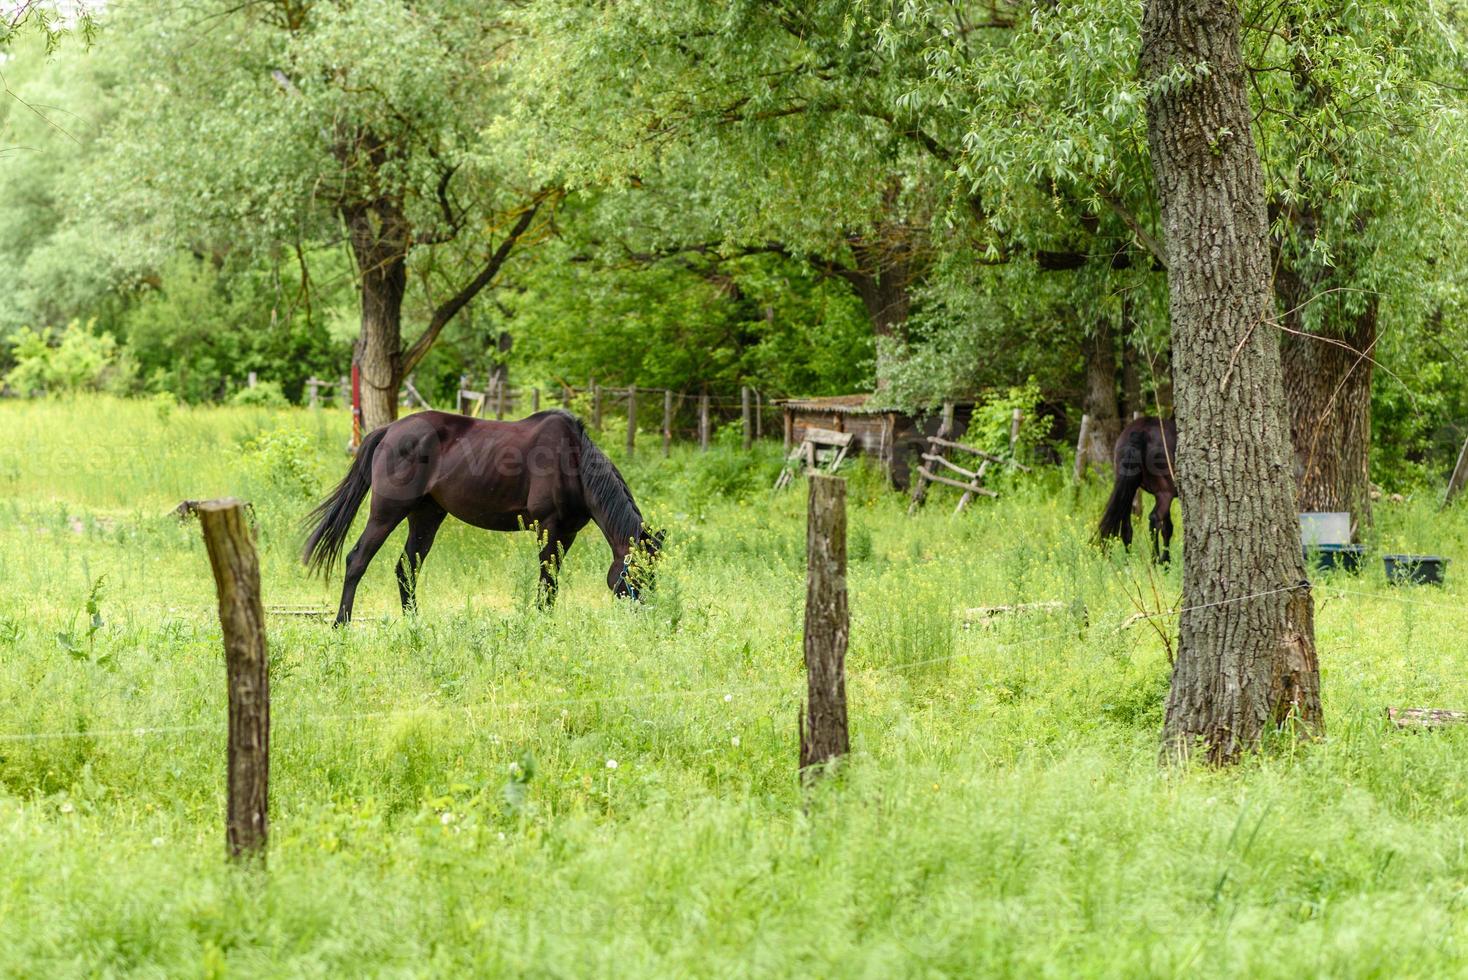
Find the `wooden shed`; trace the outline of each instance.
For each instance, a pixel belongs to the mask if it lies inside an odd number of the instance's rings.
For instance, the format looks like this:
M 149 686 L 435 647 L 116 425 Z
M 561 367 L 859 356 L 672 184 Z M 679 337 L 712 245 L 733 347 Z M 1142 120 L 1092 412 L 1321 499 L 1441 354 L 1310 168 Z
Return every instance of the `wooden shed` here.
M 863 453 L 877 459 L 894 487 L 907 489 L 913 467 L 926 446 L 926 439 L 937 433 L 942 418 L 938 410 L 918 417 L 890 407 L 871 394 L 855 394 L 783 401 L 784 438 L 787 449 L 800 443 L 809 428 L 851 432 L 854 436 L 850 451 Z M 972 402 L 961 402 L 954 405 L 955 431 L 949 438 L 959 438 L 966 430 L 973 411 Z

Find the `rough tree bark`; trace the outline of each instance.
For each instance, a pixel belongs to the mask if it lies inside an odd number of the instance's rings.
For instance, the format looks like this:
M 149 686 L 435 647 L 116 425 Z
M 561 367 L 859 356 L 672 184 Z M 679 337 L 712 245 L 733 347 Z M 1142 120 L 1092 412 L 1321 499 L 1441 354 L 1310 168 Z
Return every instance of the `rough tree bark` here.
M 1084 340 L 1086 380 L 1086 389 L 1083 402 L 1083 411 L 1090 419 L 1086 450 L 1092 464 L 1107 468 L 1111 465 L 1114 446 L 1123 423 L 1118 412 L 1116 340 L 1109 318 L 1101 315 L 1096 321 L 1091 332 Z
M 401 317 L 407 282 L 406 259 L 412 232 L 400 206 L 390 201 L 344 204 L 341 210 L 348 229 L 360 280 L 361 324 L 355 354 L 361 369 L 361 396 L 364 434 L 397 418 L 399 385 L 403 375 Z
M 1164 758 L 1178 758 L 1200 750 L 1213 763 L 1229 763 L 1259 744 L 1266 731 L 1291 724 L 1308 733 L 1322 728 L 1312 600 L 1300 551 L 1277 331 L 1271 323 L 1272 297 L 1262 169 L 1252 133 L 1240 48 L 1240 16 L 1233 0 L 1146 0 L 1139 70 L 1148 94 L 1148 132 L 1167 253 L 1179 441 L 1178 482 L 1188 510 L 1184 530 L 1184 606 L 1163 738 Z

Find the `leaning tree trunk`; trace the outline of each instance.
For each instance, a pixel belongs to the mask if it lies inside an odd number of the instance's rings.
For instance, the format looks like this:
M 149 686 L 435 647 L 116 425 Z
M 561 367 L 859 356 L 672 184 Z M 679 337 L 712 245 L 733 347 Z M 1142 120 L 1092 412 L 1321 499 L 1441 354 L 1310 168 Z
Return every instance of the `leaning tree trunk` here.
M 1288 332 L 1282 341 L 1284 387 L 1290 414 L 1299 507 L 1307 511 L 1347 511 L 1359 527 L 1371 525 L 1369 469 L 1373 364 L 1370 352 L 1375 342 L 1378 312 L 1376 297 L 1369 296 L 1364 310 L 1333 319 L 1328 312 L 1325 328 L 1317 337 Z M 1288 312 L 1285 323 L 1297 332 L 1303 324 L 1300 309 L 1307 297 L 1281 296 Z
M 1122 398 L 1123 422 L 1129 421 L 1138 414 L 1144 415 L 1149 414 L 1142 393 L 1140 354 L 1132 339 L 1135 326 L 1131 314 L 1130 301 L 1123 296 L 1122 305 Z
M 1187 508 L 1184 526 L 1184 599 L 1177 656 L 1167 703 L 1163 750 L 1168 759 L 1202 751 L 1214 764 L 1231 762 L 1258 745 L 1267 731 L 1293 722 L 1306 733 L 1322 728 L 1312 602 L 1300 552 L 1277 332 L 1270 320 L 1272 301 L 1262 168 L 1254 142 L 1240 51 L 1240 18 L 1233 0 L 1148 0 L 1144 13 L 1140 66 L 1147 97 L 1148 134 L 1167 252 L 1179 436 L 1178 483 Z
M 1084 340 L 1086 383 L 1086 389 L 1083 401 L 1083 411 L 1090 419 L 1087 452 L 1093 465 L 1111 466 L 1113 449 L 1123 424 L 1118 411 L 1117 382 L 1117 363 L 1114 333 L 1109 319 L 1103 316 L 1097 319 L 1092 331 Z
M 403 377 L 403 361 L 401 328 L 402 308 L 407 286 L 406 257 L 411 233 L 400 208 L 388 201 L 343 206 L 360 283 L 361 326 L 355 352 L 361 379 L 361 400 L 364 433 L 394 421 L 398 413 L 398 393 Z

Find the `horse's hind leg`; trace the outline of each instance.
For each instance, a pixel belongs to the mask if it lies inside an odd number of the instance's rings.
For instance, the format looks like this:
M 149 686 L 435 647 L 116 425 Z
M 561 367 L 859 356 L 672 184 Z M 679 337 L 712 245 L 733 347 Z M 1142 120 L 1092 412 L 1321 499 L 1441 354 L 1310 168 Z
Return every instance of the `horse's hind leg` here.
M 396 570 L 403 612 L 416 611 L 416 592 L 417 578 L 425 559 L 433 544 L 435 536 L 446 515 L 445 511 L 435 503 L 430 503 L 409 513 L 407 520 L 409 530 L 403 553 L 398 562 Z
M 350 622 L 356 588 L 366 569 L 387 538 L 408 513 L 405 507 L 380 508 L 374 498 L 372 511 L 365 529 L 347 556 L 343 589 L 335 626 Z

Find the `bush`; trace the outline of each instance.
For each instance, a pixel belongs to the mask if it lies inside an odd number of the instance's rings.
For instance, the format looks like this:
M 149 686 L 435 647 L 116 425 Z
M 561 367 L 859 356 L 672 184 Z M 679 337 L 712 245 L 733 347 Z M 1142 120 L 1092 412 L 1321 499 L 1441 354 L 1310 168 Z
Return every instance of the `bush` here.
M 285 407 L 290 404 L 279 383 L 274 381 L 260 381 L 254 388 L 248 387 L 234 392 L 229 399 L 229 404 L 237 406 L 275 408 Z
M 123 395 L 136 387 L 137 374 L 136 364 L 126 350 L 108 333 L 96 334 L 91 331 L 92 322 L 84 327 L 74 320 L 62 331 L 23 328 L 10 340 L 15 365 L 4 377 L 5 384 L 21 395 L 74 393 L 81 391 L 96 391 Z

